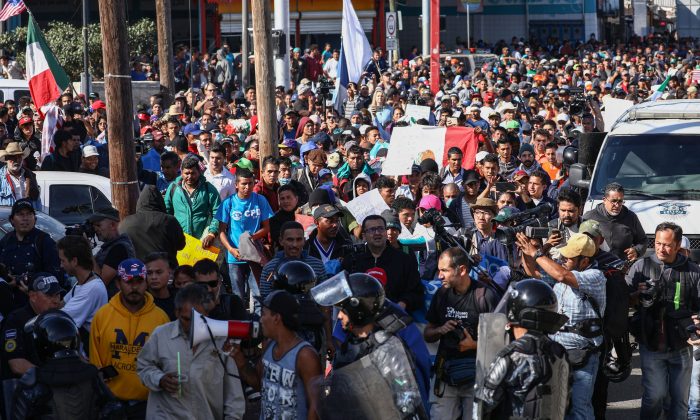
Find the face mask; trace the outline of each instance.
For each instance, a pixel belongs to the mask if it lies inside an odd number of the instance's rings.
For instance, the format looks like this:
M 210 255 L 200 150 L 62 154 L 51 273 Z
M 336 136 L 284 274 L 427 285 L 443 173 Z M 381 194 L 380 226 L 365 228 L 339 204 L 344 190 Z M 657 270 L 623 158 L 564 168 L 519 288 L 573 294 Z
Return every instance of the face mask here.
M 352 124 L 352 126 L 359 129 L 359 127 L 362 125 L 358 123 L 359 124 Z
M 454 198 L 450 198 L 446 200 L 446 206 L 449 207 L 450 205 L 454 200 Z
M 291 178 L 279 178 L 278 180 L 280 185 L 288 185 L 291 180 Z

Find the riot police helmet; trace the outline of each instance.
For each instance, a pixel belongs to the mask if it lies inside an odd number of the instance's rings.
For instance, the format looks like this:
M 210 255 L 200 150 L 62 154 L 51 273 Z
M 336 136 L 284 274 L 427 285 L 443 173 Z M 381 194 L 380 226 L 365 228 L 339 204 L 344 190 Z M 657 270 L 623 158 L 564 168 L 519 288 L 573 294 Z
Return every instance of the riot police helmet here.
M 64 312 L 59 310 L 50 310 L 38 316 L 30 326 L 34 340 L 34 344 L 37 355 L 43 363 L 50 359 L 57 359 L 79 355 L 80 338 L 78 328 L 70 316 Z
M 361 327 L 372 323 L 382 311 L 385 301 L 385 292 L 383 286 L 376 278 L 364 273 L 347 274 L 346 272 L 341 272 L 311 289 L 311 297 L 321 306 L 336 306 L 346 313 L 351 323 L 355 326 Z
M 316 274 L 310 265 L 301 261 L 288 261 L 279 266 L 272 276 L 272 285 L 274 289 L 284 290 L 296 295 L 305 294 L 315 286 L 317 281 Z
M 511 287 L 508 295 L 506 315 L 508 320 L 512 325 L 544 333 L 553 333 L 557 331 L 565 324 L 568 319 L 567 317 L 558 313 L 558 303 L 556 295 L 551 287 L 545 283 L 539 280 L 528 279 L 520 281 Z

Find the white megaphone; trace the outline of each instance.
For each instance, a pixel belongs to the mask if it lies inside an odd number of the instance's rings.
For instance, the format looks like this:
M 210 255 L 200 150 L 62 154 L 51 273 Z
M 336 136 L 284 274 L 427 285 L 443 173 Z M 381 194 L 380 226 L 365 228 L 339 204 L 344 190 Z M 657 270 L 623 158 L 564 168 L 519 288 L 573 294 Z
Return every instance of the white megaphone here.
M 209 339 L 214 340 L 214 338 L 221 337 L 242 339 L 257 338 L 260 334 L 260 323 L 257 321 L 226 321 L 216 320 L 207 317 L 192 308 L 192 315 L 189 334 L 191 348 L 205 340 Z

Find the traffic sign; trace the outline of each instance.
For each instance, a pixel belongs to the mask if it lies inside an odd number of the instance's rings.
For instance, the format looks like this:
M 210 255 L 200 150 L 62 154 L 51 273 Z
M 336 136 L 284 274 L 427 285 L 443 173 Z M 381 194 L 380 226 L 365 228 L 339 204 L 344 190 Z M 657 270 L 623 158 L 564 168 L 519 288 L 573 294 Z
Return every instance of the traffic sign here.
M 387 51 L 397 50 L 397 45 L 396 38 L 388 38 L 390 37 L 386 38 L 386 47 Z
M 397 12 L 387 12 L 385 17 L 386 21 L 386 26 L 385 24 L 386 32 L 386 38 L 393 38 L 397 36 L 398 23 L 397 22 Z

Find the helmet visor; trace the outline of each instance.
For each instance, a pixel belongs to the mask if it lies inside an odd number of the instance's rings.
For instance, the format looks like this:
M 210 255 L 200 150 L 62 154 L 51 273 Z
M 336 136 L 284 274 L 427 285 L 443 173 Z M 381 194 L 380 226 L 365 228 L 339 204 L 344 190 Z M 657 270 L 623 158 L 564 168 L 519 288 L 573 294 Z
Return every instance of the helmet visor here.
M 333 306 L 338 304 L 346 299 L 352 297 L 352 291 L 349 285 L 347 272 L 341 270 L 341 272 L 317 285 L 310 290 L 311 296 L 316 303 L 322 306 Z

